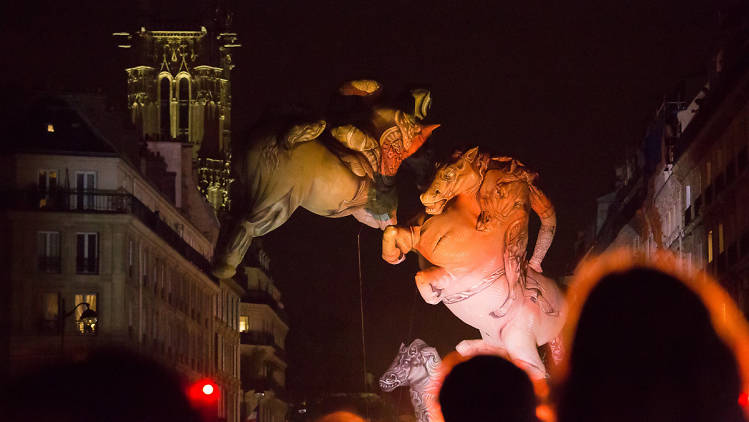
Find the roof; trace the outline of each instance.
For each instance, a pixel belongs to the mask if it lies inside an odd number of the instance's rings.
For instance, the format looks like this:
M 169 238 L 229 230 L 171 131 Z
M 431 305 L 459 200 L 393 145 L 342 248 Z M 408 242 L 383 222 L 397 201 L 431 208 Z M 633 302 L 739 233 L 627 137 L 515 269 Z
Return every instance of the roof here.
M 12 122 L 15 141 L 7 145 L 11 150 L 17 152 L 60 153 L 76 155 L 90 155 L 119 156 L 118 150 L 110 142 L 94 129 L 91 125 L 73 105 L 63 97 L 45 96 L 37 100 L 28 108 L 22 121 Z

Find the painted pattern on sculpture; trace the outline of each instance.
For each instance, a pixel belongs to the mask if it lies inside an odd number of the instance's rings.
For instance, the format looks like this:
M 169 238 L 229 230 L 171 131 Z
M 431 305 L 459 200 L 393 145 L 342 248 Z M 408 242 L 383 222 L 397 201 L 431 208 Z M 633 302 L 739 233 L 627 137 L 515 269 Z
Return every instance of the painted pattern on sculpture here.
M 417 422 L 442 422 L 441 414 L 436 407 L 441 359 L 435 348 L 428 346 L 422 339 L 415 339 L 407 346 L 402 343 L 392 364 L 379 380 L 380 388 L 386 392 L 390 392 L 400 387 L 408 387 Z
M 410 226 L 389 226 L 383 234 L 383 259 L 394 264 L 402 262 L 405 254 L 415 250 L 422 258 L 423 268 L 415 276 L 417 287 L 425 301 L 432 304 L 443 302 L 459 319 L 480 330 L 482 339 L 462 341 L 456 348 L 463 355 L 486 353 L 502 355 L 527 370 L 533 379 L 548 376 L 536 347 L 554 341 L 564 324 L 566 309 L 564 298 L 555 282 L 540 273 L 542 260 L 552 240 L 556 222 L 552 204 L 534 184 L 536 175 L 518 161 L 508 157 L 491 157 L 474 149 L 454 155 L 454 161 L 439 167 L 432 184 L 420 197 L 426 212 Z M 542 223 L 533 257 L 526 259 L 529 213 L 531 209 L 540 215 Z
M 397 193 L 395 187 L 395 175 L 401 163 L 423 145 L 437 125 L 423 125 L 417 116 L 423 116 L 428 108 L 429 94 L 422 91 L 413 92 L 414 106 L 413 114 L 382 105 L 367 105 L 368 121 L 358 121 L 359 117 L 351 116 L 350 120 L 357 120 L 357 125 L 346 123 L 330 128 L 325 120 L 281 122 L 266 125 L 255 130 L 244 150 L 237 146 L 233 161 L 237 197 L 233 197 L 234 224 L 219 241 L 213 272 L 218 278 L 231 278 L 235 272 L 253 238 L 261 236 L 282 225 L 299 206 L 316 214 L 327 217 L 342 217 L 350 215 L 366 225 L 380 229 L 396 222 Z M 365 80 L 346 83 L 339 91 L 344 95 L 376 97 L 382 87 L 375 81 Z

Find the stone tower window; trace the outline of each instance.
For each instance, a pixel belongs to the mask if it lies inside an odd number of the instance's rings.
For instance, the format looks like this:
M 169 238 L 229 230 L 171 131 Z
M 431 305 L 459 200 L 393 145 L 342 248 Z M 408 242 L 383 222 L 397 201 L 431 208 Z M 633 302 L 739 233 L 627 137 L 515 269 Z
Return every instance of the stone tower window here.
M 170 127 L 171 125 L 170 113 L 171 93 L 171 80 L 167 77 L 162 77 L 159 82 L 160 94 L 160 133 L 162 141 L 171 139 Z
M 189 77 L 183 77 L 178 79 L 178 98 L 179 110 L 178 123 L 179 121 L 178 139 L 184 142 L 188 141 L 189 123 L 189 111 L 190 89 L 190 82 Z

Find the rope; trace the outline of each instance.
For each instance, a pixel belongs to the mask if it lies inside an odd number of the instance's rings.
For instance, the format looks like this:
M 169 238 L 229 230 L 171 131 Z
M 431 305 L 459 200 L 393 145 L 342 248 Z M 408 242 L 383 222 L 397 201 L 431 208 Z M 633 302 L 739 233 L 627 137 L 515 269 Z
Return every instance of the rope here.
M 418 298 L 418 289 L 413 282 L 413 295 L 410 313 L 409 324 L 409 328 L 408 332 L 407 341 L 413 341 L 413 330 L 415 315 L 415 305 Z M 400 412 L 401 404 L 403 396 L 405 390 L 401 388 L 398 391 L 396 405 L 396 412 Z
M 361 259 L 361 255 L 360 238 L 362 227 L 360 226 L 357 236 L 357 261 L 360 301 L 360 313 L 361 335 L 362 357 L 363 385 L 365 394 L 368 392 L 367 379 L 366 353 L 365 336 L 364 308 L 363 295 L 363 283 Z M 370 421 L 368 397 L 365 396 L 365 408 L 367 421 Z

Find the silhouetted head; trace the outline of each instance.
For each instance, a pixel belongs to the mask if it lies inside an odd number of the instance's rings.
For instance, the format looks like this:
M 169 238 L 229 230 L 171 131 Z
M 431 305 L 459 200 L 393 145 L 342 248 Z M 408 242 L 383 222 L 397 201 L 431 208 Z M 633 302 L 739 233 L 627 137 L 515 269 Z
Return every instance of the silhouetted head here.
M 354 413 L 347 411 L 336 411 L 325 415 L 314 421 L 317 422 L 365 422 L 365 420 L 359 416 Z
M 558 410 L 560 422 L 653 420 L 658 421 L 744 421 L 737 401 L 741 387 L 740 375 L 734 355 L 715 331 L 707 308 L 699 296 L 679 279 L 658 269 L 635 265 L 631 268 L 606 274 L 591 289 L 581 308 L 568 363 L 568 377 L 564 385 Z
M 60 422 L 89 421 L 105 420 L 114 422 L 151 421 L 172 421 L 199 422 L 199 415 L 193 411 L 185 394 L 184 385 L 175 373 L 154 362 L 135 355 L 119 352 L 99 353 L 86 361 L 52 366 L 17 377 L 9 382 L 2 392 L 3 409 L 2 420 L 10 422 L 21 421 L 52 420 Z
M 524 371 L 505 359 L 495 356 L 477 356 L 455 366 L 446 376 L 439 394 L 439 400 L 445 422 L 503 421 L 512 422 L 520 421 L 525 422 L 536 421 L 536 398 L 532 383 Z

